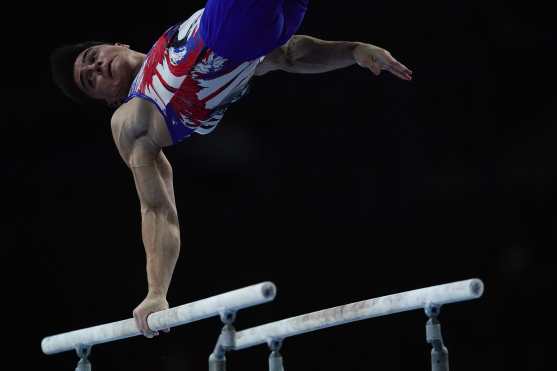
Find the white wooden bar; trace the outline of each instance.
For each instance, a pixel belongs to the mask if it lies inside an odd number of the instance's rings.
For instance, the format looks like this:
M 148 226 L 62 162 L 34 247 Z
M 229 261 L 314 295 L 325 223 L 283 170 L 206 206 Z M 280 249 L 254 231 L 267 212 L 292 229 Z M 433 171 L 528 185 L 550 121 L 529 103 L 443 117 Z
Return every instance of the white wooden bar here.
M 270 282 L 261 283 L 176 307 L 151 314 L 148 318 L 149 328 L 155 331 L 174 327 L 218 315 L 225 310 L 237 310 L 271 301 L 276 296 L 276 286 Z M 114 341 L 140 335 L 133 318 L 119 321 L 55 335 L 44 338 L 41 343 L 42 351 L 46 354 L 53 354 L 73 350 L 79 345 L 87 346 Z
M 462 281 L 424 288 L 395 294 L 358 302 L 314 312 L 266 324 L 237 332 L 235 338 L 235 350 L 239 350 L 265 343 L 269 340 L 276 339 L 280 340 L 293 336 L 351 322 L 407 311 L 424 308 L 430 304 L 440 305 L 476 299 L 482 296 L 484 288 L 483 282 L 478 279 L 471 279 Z

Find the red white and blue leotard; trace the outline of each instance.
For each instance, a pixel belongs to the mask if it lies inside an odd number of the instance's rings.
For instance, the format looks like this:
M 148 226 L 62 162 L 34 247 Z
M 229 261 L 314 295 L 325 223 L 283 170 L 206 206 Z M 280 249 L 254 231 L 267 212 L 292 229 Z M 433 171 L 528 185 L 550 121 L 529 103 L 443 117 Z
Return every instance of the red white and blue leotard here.
M 203 12 L 203 9 L 193 14 L 188 20 L 169 29 L 159 38 L 149 52 L 139 72 L 133 82 L 126 101 L 136 97 L 148 100 L 157 106 L 165 120 L 174 144 L 183 140 L 193 133 L 208 134 L 217 126 L 230 104 L 236 101 L 246 94 L 249 82 L 263 57 L 243 62 L 234 62 L 216 54 L 204 42 L 199 31 L 199 27 Z

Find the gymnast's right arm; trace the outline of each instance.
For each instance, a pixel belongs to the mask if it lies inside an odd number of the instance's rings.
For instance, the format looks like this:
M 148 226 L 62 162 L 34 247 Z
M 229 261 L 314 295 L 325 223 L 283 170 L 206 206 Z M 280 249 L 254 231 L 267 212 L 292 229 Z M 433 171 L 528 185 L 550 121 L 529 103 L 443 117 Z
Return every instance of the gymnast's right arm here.
M 148 285 L 148 292 L 146 298 L 133 310 L 133 315 L 139 330 L 147 337 L 152 337 L 158 334 L 149 329 L 147 322 L 148 314 L 169 308 L 166 296 L 180 250 L 180 233 L 177 212 L 174 195 L 171 166 L 160 148 L 147 130 L 143 130 L 141 125 L 125 119 L 119 119 L 114 115 L 112 121 L 112 129 L 115 142 L 122 157 L 132 172 L 138 196 L 140 201 L 142 222 L 142 238 L 146 254 L 146 265 Z

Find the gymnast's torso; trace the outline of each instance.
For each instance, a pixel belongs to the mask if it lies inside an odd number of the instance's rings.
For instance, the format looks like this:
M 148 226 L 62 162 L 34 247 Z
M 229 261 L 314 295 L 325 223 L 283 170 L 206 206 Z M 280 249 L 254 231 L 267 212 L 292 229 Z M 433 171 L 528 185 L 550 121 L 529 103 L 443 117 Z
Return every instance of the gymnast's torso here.
M 147 109 L 144 102 L 148 102 L 151 109 L 158 112 L 159 122 L 154 125 L 160 127 L 160 121 L 165 124 L 171 139 L 171 145 L 182 141 L 193 133 L 208 134 L 217 126 L 230 104 L 238 100 L 247 93 L 249 82 L 264 57 L 241 63 L 234 62 L 219 56 L 206 46 L 200 35 L 199 26 L 203 9 L 193 14 L 188 20 L 169 29 L 158 39 L 149 52 L 139 72 L 134 79 L 125 102 L 140 100 L 144 103 L 135 103 Z

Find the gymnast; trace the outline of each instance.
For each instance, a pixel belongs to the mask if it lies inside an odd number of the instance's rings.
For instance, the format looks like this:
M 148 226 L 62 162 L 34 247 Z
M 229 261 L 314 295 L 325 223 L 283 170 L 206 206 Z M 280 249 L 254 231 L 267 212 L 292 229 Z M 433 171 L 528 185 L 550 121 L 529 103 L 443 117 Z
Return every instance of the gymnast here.
M 53 78 L 58 87 L 71 99 L 79 103 L 99 102 L 115 108 L 111 120 L 111 128 L 115 144 L 123 160 L 132 172 L 141 207 L 143 244 L 145 248 L 148 288 L 146 298 L 132 311 L 138 328 L 147 337 L 157 336 L 158 332 L 151 331 L 147 323 L 148 314 L 169 308 L 166 297 L 180 249 L 180 231 L 173 186 L 173 170 L 161 149 L 184 141 L 194 133 L 207 134 L 214 130 L 230 105 L 246 94 L 251 78 L 275 71 L 309 74 L 326 72 L 357 64 L 378 76 L 383 69 L 404 80 L 412 80 L 412 71 L 399 62 L 384 48 L 361 42 L 329 41 L 296 34 L 307 10 L 309 0 L 208 0 L 204 9 L 199 10 L 184 22 L 170 27 L 155 43 L 147 54 L 133 50 L 127 45 L 89 41 L 60 47 L 53 51 L 50 58 Z

